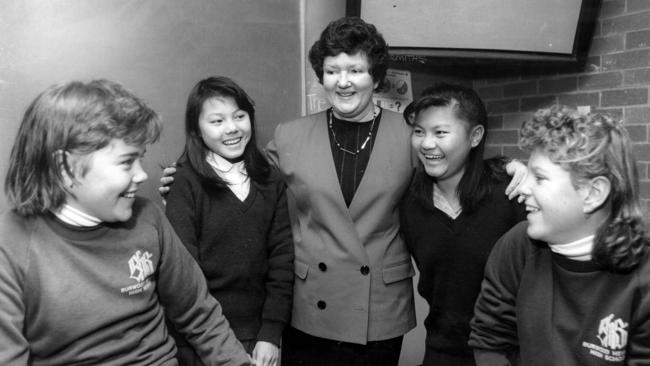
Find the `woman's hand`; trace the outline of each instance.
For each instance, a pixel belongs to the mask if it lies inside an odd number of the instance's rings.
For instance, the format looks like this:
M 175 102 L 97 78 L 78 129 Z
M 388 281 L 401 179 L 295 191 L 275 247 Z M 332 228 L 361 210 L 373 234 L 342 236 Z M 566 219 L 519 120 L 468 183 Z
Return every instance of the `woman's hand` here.
M 279 357 L 279 351 L 278 347 L 271 343 L 263 341 L 258 341 L 256 344 L 252 354 L 256 366 L 277 366 Z
M 508 197 L 510 199 L 517 197 L 518 202 L 522 202 L 525 197 L 521 194 L 519 190 L 519 186 L 524 182 L 527 176 L 528 171 L 526 166 L 521 162 L 519 160 L 513 159 L 506 166 L 506 171 L 508 175 L 512 177 L 511 181 L 507 187 L 505 193 Z

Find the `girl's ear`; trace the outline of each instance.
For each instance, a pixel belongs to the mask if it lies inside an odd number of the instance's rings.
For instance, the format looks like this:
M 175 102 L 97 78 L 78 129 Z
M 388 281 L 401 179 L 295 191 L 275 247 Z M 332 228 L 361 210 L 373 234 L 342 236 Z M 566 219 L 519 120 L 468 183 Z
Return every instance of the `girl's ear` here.
M 472 128 L 470 132 L 470 139 L 471 147 L 473 148 L 477 146 L 478 146 L 482 139 L 484 134 L 484 127 L 481 125 L 477 125 Z
M 590 214 L 596 211 L 605 204 L 609 196 L 611 189 L 611 183 L 609 179 L 603 176 L 597 176 L 586 183 L 584 187 L 586 194 L 584 198 L 583 212 L 586 214 Z

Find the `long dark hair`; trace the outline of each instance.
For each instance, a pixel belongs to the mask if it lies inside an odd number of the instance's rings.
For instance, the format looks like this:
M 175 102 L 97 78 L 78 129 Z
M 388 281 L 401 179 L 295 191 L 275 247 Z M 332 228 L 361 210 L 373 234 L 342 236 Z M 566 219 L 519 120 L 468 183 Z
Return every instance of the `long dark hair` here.
M 483 137 L 477 146 L 470 150 L 465 169 L 457 188 L 457 192 L 463 212 L 471 212 L 475 210 L 483 199 L 490 193 L 491 187 L 490 182 L 495 179 L 500 180 L 505 179 L 505 172 L 502 167 L 504 159 L 497 158 L 488 163 L 484 162 L 484 152 L 487 135 L 487 113 L 483 102 L 474 90 L 460 85 L 440 83 L 426 89 L 421 98 L 409 105 L 408 113 L 414 113 L 416 119 L 419 114 L 430 108 L 451 107 L 459 119 L 467 122 L 470 129 L 479 125 L 484 127 Z M 430 192 L 436 180 L 428 175 L 420 164 L 412 183 L 412 192 L 421 203 L 428 207 L 434 206 L 430 200 Z
M 248 113 L 251 125 L 251 136 L 243 154 L 244 165 L 251 180 L 255 182 L 264 182 L 269 176 L 270 166 L 257 146 L 255 130 L 255 116 L 254 103 L 248 95 L 239 85 L 229 78 L 221 76 L 212 76 L 198 82 L 189 93 L 185 116 L 186 144 L 180 163 L 187 161 L 202 179 L 225 188 L 226 184 L 218 175 L 206 160 L 209 150 L 202 139 L 199 124 L 199 119 L 205 100 L 217 97 L 233 97 L 238 107 Z

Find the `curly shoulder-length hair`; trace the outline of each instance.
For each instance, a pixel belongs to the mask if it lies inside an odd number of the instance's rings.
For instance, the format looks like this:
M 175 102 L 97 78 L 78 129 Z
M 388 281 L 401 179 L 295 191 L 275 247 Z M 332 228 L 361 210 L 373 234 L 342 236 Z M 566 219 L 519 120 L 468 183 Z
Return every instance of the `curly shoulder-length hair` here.
M 242 88 L 230 78 L 222 76 L 212 76 L 198 82 L 191 90 L 188 97 L 185 118 L 186 143 L 183 155 L 179 159 L 181 163 L 188 161 L 190 165 L 203 180 L 223 187 L 227 186 L 223 179 L 218 175 L 207 161 L 207 156 L 210 150 L 203 140 L 199 124 L 199 119 L 205 102 L 211 98 L 224 97 L 229 97 L 233 98 L 238 107 L 249 115 L 251 127 L 251 137 L 243 152 L 244 165 L 250 178 L 255 182 L 264 182 L 268 177 L 270 170 L 270 166 L 260 151 L 256 143 L 254 102 Z
M 161 129 L 160 120 L 158 114 L 132 93 L 116 82 L 101 79 L 88 82 L 75 81 L 51 86 L 43 92 L 27 107 L 10 155 L 9 166 L 5 181 L 5 191 L 14 211 L 23 216 L 38 215 L 50 210 L 55 210 L 65 203 L 67 189 L 64 182 L 63 171 L 70 172 L 66 155 L 73 154 L 84 157 L 107 146 L 115 139 L 122 139 L 126 144 L 140 146 L 152 143 L 158 140 Z M 87 159 L 81 159 L 82 163 L 78 168 L 82 177 L 87 171 Z
M 601 114 L 583 114 L 564 106 L 555 106 L 548 109 L 539 110 L 531 120 L 524 122 L 520 131 L 519 147 L 529 151 L 541 149 L 553 162 L 568 170 L 575 188 L 582 182 L 601 176 L 610 180 L 611 187 L 608 199 L 609 205 L 604 205 L 601 209 L 609 209 L 607 223 L 601 226 L 596 233 L 592 255 L 592 259 L 608 270 L 615 272 L 624 272 L 634 269 L 639 263 L 647 250 L 649 243 L 645 228 L 639 203 L 638 190 L 639 184 L 636 163 L 631 151 L 631 142 L 627 131 L 621 122 Z
M 378 82 L 377 90 L 382 88 L 388 67 L 389 59 L 389 48 L 383 37 L 374 26 L 357 17 L 343 17 L 329 23 L 321 34 L 319 39 L 314 43 L 309 52 L 309 59 L 313 69 L 317 76 L 320 83 L 323 83 L 323 65 L 325 57 L 336 56 L 343 52 L 350 55 L 360 53 L 366 56 L 369 64 L 369 72 L 374 82 Z

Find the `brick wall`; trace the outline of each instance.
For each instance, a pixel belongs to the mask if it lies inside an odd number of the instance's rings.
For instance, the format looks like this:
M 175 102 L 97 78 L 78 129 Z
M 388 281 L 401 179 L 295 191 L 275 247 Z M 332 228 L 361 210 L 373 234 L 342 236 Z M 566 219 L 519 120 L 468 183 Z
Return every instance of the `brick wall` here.
M 489 115 L 488 155 L 499 154 L 521 158 L 527 158 L 517 147 L 518 128 L 535 110 L 557 103 L 573 106 L 589 106 L 592 111 L 605 112 L 623 120 L 632 138 L 640 174 L 640 193 L 646 218 L 650 223 L 650 106 L 649 101 L 650 73 L 650 0 L 607 0 L 602 2 L 601 8 L 586 64 L 578 68 L 574 66 L 545 72 L 543 68 L 527 69 L 519 68 L 515 75 L 481 78 L 473 81 L 474 86 L 486 103 Z

